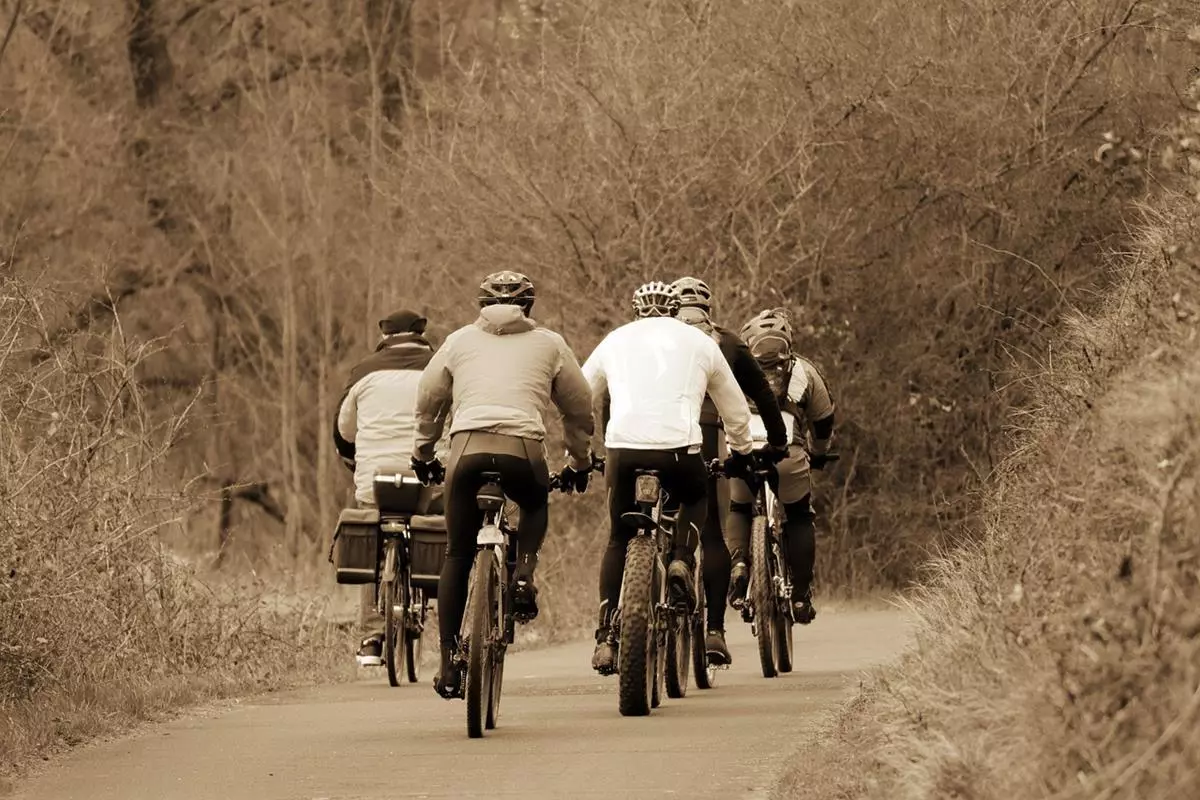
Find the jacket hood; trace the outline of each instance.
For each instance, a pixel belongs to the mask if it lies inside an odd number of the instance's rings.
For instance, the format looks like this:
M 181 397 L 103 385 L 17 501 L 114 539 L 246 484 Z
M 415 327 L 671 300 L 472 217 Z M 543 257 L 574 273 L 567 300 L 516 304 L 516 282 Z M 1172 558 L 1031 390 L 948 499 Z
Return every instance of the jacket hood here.
M 420 334 L 414 333 L 400 333 L 383 336 L 377 344 L 375 348 L 375 352 L 400 345 L 418 345 L 433 350 L 432 346 L 426 338 Z
M 537 327 L 537 323 L 525 316 L 521 308 L 517 306 L 508 304 L 497 304 L 483 307 L 475 324 L 484 331 L 496 335 L 501 335 L 521 333 L 533 330 Z

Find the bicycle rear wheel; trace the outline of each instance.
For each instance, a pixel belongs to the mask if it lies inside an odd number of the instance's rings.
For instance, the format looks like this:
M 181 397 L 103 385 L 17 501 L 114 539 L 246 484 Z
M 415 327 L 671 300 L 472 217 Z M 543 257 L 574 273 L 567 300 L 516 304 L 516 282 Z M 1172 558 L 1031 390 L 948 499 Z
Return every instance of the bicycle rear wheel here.
M 691 647 L 692 668 L 697 689 L 704 690 L 715 688 L 717 667 L 708 663 L 705 645 L 707 615 L 706 606 L 705 588 L 702 577 L 702 564 L 698 563 L 697 567 L 698 607 L 690 621 L 692 634 Z
M 622 716 L 643 716 L 649 714 L 656 681 L 656 652 L 653 620 L 655 543 L 651 536 L 637 535 L 629 542 L 626 553 L 620 611 L 620 629 L 618 650 L 619 696 L 619 711 Z
M 750 545 L 751 553 L 751 592 L 754 604 L 754 626 L 763 678 L 772 678 L 778 676 L 775 659 L 776 609 L 773 584 L 771 578 L 766 523 L 765 517 L 757 516 L 753 520 Z
M 384 640 L 383 656 L 387 672 L 389 686 L 396 687 L 400 685 L 407 653 L 404 644 L 406 636 L 405 623 L 407 604 L 407 593 L 402 573 L 398 566 L 397 545 L 394 540 L 388 543 L 385 553 L 385 575 L 391 574 L 392 578 L 381 585 L 382 603 L 384 610 Z
M 490 695 L 487 713 L 486 729 L 495 729 L 499 717 L 505 653 L 507 644 L 507 632 L 506 627 L 508 619 L 506 607 L 510 601 L 508 590 L 499 580 L 493 602 L 494 616 L 496 623 L 494 644 L 492 650 L 492 661 Z
M 424 625 L 426 613 L 426 600 L 422 589 L 413 589 L 411 595 L 411 602 L 407 605 L 405 639 L 407 678 L 409 683 L 419 683 L 420 677 Z
M 668 624 L 666 633 L 665 680 L 667 696 L 671 698 L 685 698 L 688 687 L 691 669 L 693 623 L 693 615 L 672 614 L 668 619 Z
M 477 554 L 471 573 L 467 613 L 470 619 L 468 638 L 467 667 L 465 692 L 467 707 L 467 725 L 469 738 L 479 738 L 483 736 L 489 707 L 492 683 L 492 639 L 495 626 L 493 618 L 495 593 L 498 585 L 493 556 L 489 549 L 481 549 Z
M 790 616 L 781 610 L 775 614 L 775 627 L 774 638 L 778 673 L 790 673 L 793 668 L 793 622 Z

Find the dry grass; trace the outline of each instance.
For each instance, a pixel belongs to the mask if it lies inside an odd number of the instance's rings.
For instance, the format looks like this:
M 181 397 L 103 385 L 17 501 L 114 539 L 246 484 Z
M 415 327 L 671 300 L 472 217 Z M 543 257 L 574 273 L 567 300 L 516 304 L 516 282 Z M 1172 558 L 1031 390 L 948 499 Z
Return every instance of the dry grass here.
M 18 768 L 26 759 L 211 695 L 275 688 L 297 678 L 333 676 L 330 654 L 345 652 L 320 603 L 269 597 L 269 587 L 204 581 L 193 567 L 163 548 L 158 536 L 192 501 L 167 487 L 156 473 L 183 421 L 151 425 L 134 372 L 146 351 L 119 336 L 81 337 L 43 361 L 41 299 L 18 280 L 0 281 L 0 599 L 0 775 Z
M 899 665 L 875 672 L 854 704 L 831 723 L 830 743 L 802 752 L 778 792 L 781 797 L 960 798 L 1149 799 L 1192 798 L 1200 794 L 1200 425 L 1200 162 L 1182 167 L 1190 182 L 1185 192 L 1165 192 L 1154 204 L 1168 212 L 1147 212 L 1136 251 L 1123 260 L 1124 278 L 1097 316 L 1076 318 L 1054 349 L 1053 370 L 1042 376 L 1035 404 L 1024 414 L 1014 453 L 1004 464 L 984 502 L 983 538 L 934 564 L 934 577 L 914 601 L 920 623 L 916 646 Z M 1200 116 L 1189 114 L 1175 134 L 1179 143 L 1200 131 Z

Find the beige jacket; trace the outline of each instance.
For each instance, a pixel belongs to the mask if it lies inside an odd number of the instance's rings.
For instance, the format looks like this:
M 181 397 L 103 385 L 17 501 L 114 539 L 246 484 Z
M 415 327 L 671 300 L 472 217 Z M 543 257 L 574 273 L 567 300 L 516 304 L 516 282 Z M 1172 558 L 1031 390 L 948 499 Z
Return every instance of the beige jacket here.
M 450 435 L 463 431 L 482 431 L 544 441 L 546 430 L 542 413 L 552 402 L 563 415 L 565 444 L 575 467 L 586 467 L 594 428 L 591 391 L 577 360 L 561 336 L 526 317 L 516 305 L 495 305 L 482 308 L 478 320 L 453 332 L 435 354 L 421 376 L 417 391 L 417 434 L 413 452 L 421 461 L 431 459 L 448 415 L 452 417 Z

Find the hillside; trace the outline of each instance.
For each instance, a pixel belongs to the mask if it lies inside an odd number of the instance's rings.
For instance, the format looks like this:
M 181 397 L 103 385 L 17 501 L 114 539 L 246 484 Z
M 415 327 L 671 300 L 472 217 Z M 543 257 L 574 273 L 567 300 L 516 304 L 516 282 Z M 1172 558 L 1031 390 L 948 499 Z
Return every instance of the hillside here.
M 782 797 L 947 798 L 1193 798 L 1200 792 L 1200 690 L 1198 686 L 1200 569 L 1200 348 L 1200 160 L 1195 156 L 1200 125 L 1200 76 L 1185 94 L 1190 107 L 1160 147 L 1159 188 L 1143 207 L 1134 248 L 1113 259 L 1120 280 L 1095 313 L 1074 315 L 1054 344 L 1052 358 L 1030 379 L 1036 387 L 1033 401 L 1014 417 L 1016 446 L 988 487 L 977 524 L 978 540 L 937 560 L 932 578 L 913 600 L 920 622 L 917 646 L 900 665 L 874 673 L 854 702 L 830 725 L 829 739 L 806 748 L 779 792 Z M 1200 26 L 1192 34 L 1200 64 Z
M 841 461 L 824 483 L 818 591 L 832 596 L 909 587 L 930 554 L 960 543 L 976 514 L 982 480 L 1002 469 L 1010 413 L 1042 396 L 1029 376 L 1043 369 L 1064 316 L 1095 309 L 1115 281 L 1105 256 L 1130 249 L 1129 211 L 1155 189 L 1160 132 L 1176 118 L 1192 55 L 1184 34 L 1195 11 L 1191 0 L 1002 0 L 812 3 L 448 0 L 240 4 L 231 0 L 143 0 L 125 5 L 8 0 L 0 6 L 0 512 L 0 741 L 12 761 L 104 728 L 105 714 L 138 714 L 207 692 L 334 674 L 350 643 L 327 614 L 329 531 L 349 487 L 327 432 L 348 368 L 372 346 L 375 320 L 400 304 L 425 310 L 437 339 L 472 318 L 478 278 L 501 266 L 526 271 L 539 287 L 535 316 L 563 333 L 581 357 L 627 314 L 627 296 L 640 281 L 695 273 L 715 286 L 719 321 L 733 327 L 761 306 L 787 304 L 804 323 L 800 346 L 830 378 L 839 404 Z M 602 517 L 596 494 L 555 505 L 545 561 L 549 603 L 538 630 L 567 631 L 590 617 Z M 182 675 L 200 675 L 195 684 L 153 700 Z M 1124 144 L 1096 157 L 1107 132 Z

